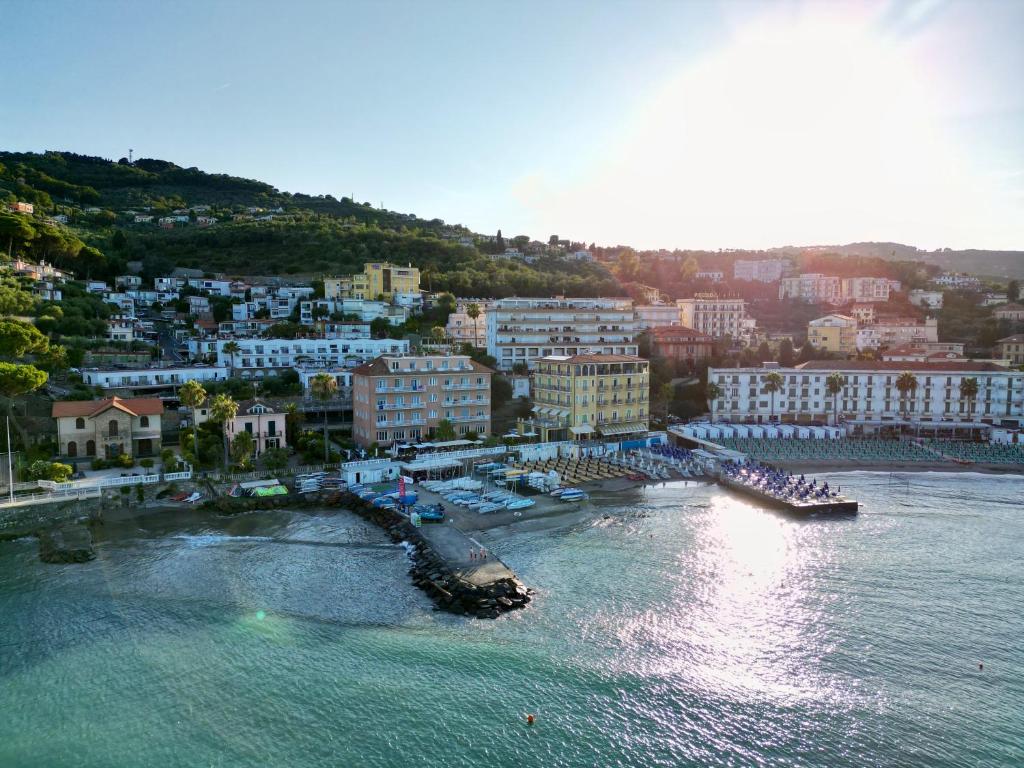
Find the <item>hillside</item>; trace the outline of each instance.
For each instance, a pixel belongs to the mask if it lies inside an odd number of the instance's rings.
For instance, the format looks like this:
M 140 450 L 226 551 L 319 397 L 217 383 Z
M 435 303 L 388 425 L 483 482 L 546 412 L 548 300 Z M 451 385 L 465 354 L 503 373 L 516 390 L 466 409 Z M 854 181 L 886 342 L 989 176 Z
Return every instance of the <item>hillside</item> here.
M 972 249 L 957 250 L 947 249 L 928 251 L 902 244 L 885 242 L 861 242 L 842 245 L 791 247 L 772 249 L 771 253 L 788 254 L 832 253 L 849 256 L 881 258 L 890 261 L 903 261 L 914 260 L 937 266 L 944 270 L 966 272 L 990 277 L 1013 278 L 1024 278 L 1024 251 L 1003 251 Z
M 473 245 L 473 234 L 461 226 L 376 208 L 344 198 L 286 193 L 259 181 L 183 168 L 163 160 L 114 161 L 64 152 L 28 153 L 0 153 L 0 201 L 34 203 L 34 217 L 7 215 L 0 232 L 7 245 L 85 276 L 109 278 L 127 271 L 129 262 L 142 262 L 143 274 L 150 278 L 180 266 L 233 275 L 319 275 L 357 272 L 365 261 L 382 260 L 413 264 L 424 271 L 424 286 L 431 290 L 450 290 L 466 296 L 495 297 L 563 291 L 583 296 L 620 293 L 619 287 L 605 267 L 546 258 L 533 265 L 488 258 Z M 169 228 L 157 226 L 158 219 L 176 212 L 189 215 Z M 196 207 L 217 222 L 198 221 Z M 152 221 L 136 222 L 136 215 L 153 216 Z M 56 216 L 68 217 L 66 224 L 54 222 Z

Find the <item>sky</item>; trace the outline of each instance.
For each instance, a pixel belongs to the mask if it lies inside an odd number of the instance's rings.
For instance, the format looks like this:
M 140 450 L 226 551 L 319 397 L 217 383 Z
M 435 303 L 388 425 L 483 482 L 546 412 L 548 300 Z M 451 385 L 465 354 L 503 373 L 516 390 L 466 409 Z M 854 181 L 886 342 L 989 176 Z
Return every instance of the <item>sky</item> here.
M 1024 0 L 928 0 L 844 2 L 601 2 L 469 2 L 141 2 L 0 0 L 0 149 L 16 151 L 66 150 L 118 159 L 128 153 L 265 181 L 285 191 L 344 196 L 484 231 L 649 248 L 749 248 L 891 240 L 921 247 L 1024 249 Z

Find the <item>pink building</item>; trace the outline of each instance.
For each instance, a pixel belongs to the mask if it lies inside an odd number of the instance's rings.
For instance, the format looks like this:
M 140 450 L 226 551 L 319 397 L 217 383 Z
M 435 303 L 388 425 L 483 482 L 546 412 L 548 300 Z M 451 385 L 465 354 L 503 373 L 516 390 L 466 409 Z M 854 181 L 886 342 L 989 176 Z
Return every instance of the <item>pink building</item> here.
M 254 437 L 254 456 L 259 456 L 268 448 L 286 447 L 286 414 L 275 410 L 259 399 L 240 401 L 236 418 L 228 424 L 228 437 L 230 441 L 240 432 L 249 432 Z

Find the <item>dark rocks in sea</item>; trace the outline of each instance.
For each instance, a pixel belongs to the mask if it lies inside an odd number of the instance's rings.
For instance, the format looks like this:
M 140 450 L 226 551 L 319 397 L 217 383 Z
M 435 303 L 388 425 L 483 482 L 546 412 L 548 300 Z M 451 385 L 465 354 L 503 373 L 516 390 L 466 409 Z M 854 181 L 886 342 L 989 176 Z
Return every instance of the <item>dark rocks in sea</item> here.
M 86 525 L 77 523 L 68 523 L 56 527 L 44 529 L 38 532 L 39 544 L 39 556 L 43 562 L 56 564 L 88 562 L 96 557 L 90 530 Z
M 441 610 L 460 615 L 491 619 L 497 618 L 504 612 L 521 609 L 530 602 L 533 592 L 514 576 L 499 579 L 483 585 L 475 584 L 467 580 L 439 554 L 408 519 L 396 511 L 374 507 L 353 495 L 346 494 L 344 498 L 345 506 L 360 516 L 385 530 L 394 542 L 408 542 L 411 548 L 410 557 L 413 562 L 410 572 L 413 584 L 427 593 Z M 341 503 L 340 494 L 333 494 L 326 502 Z

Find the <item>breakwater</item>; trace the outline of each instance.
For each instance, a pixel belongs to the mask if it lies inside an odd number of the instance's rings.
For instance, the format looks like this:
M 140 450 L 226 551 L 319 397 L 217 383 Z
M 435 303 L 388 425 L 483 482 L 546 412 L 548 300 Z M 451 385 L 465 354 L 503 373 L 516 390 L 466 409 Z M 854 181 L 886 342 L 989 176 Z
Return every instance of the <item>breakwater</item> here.
M 413 563 L 410 572 L 414 585 L 426 592 L 440 609 L 456 614 L 485 619 L 498 618 L 502 613 L 523 608 L 530 602 L 533 592 L 522 583 L 510 568 L 491 554 L 474 561 L 468 553 L 483 550 L 478 543 L 452 524 L 439 524 L 417 528 L 402 514 L 394 510 L 379 508 L 365 502 L 353 494 L 336 492 L 325 496 L 320 502 L 329 505 L 342 505 L 386 531 L 394 542 L 408 542 Z

